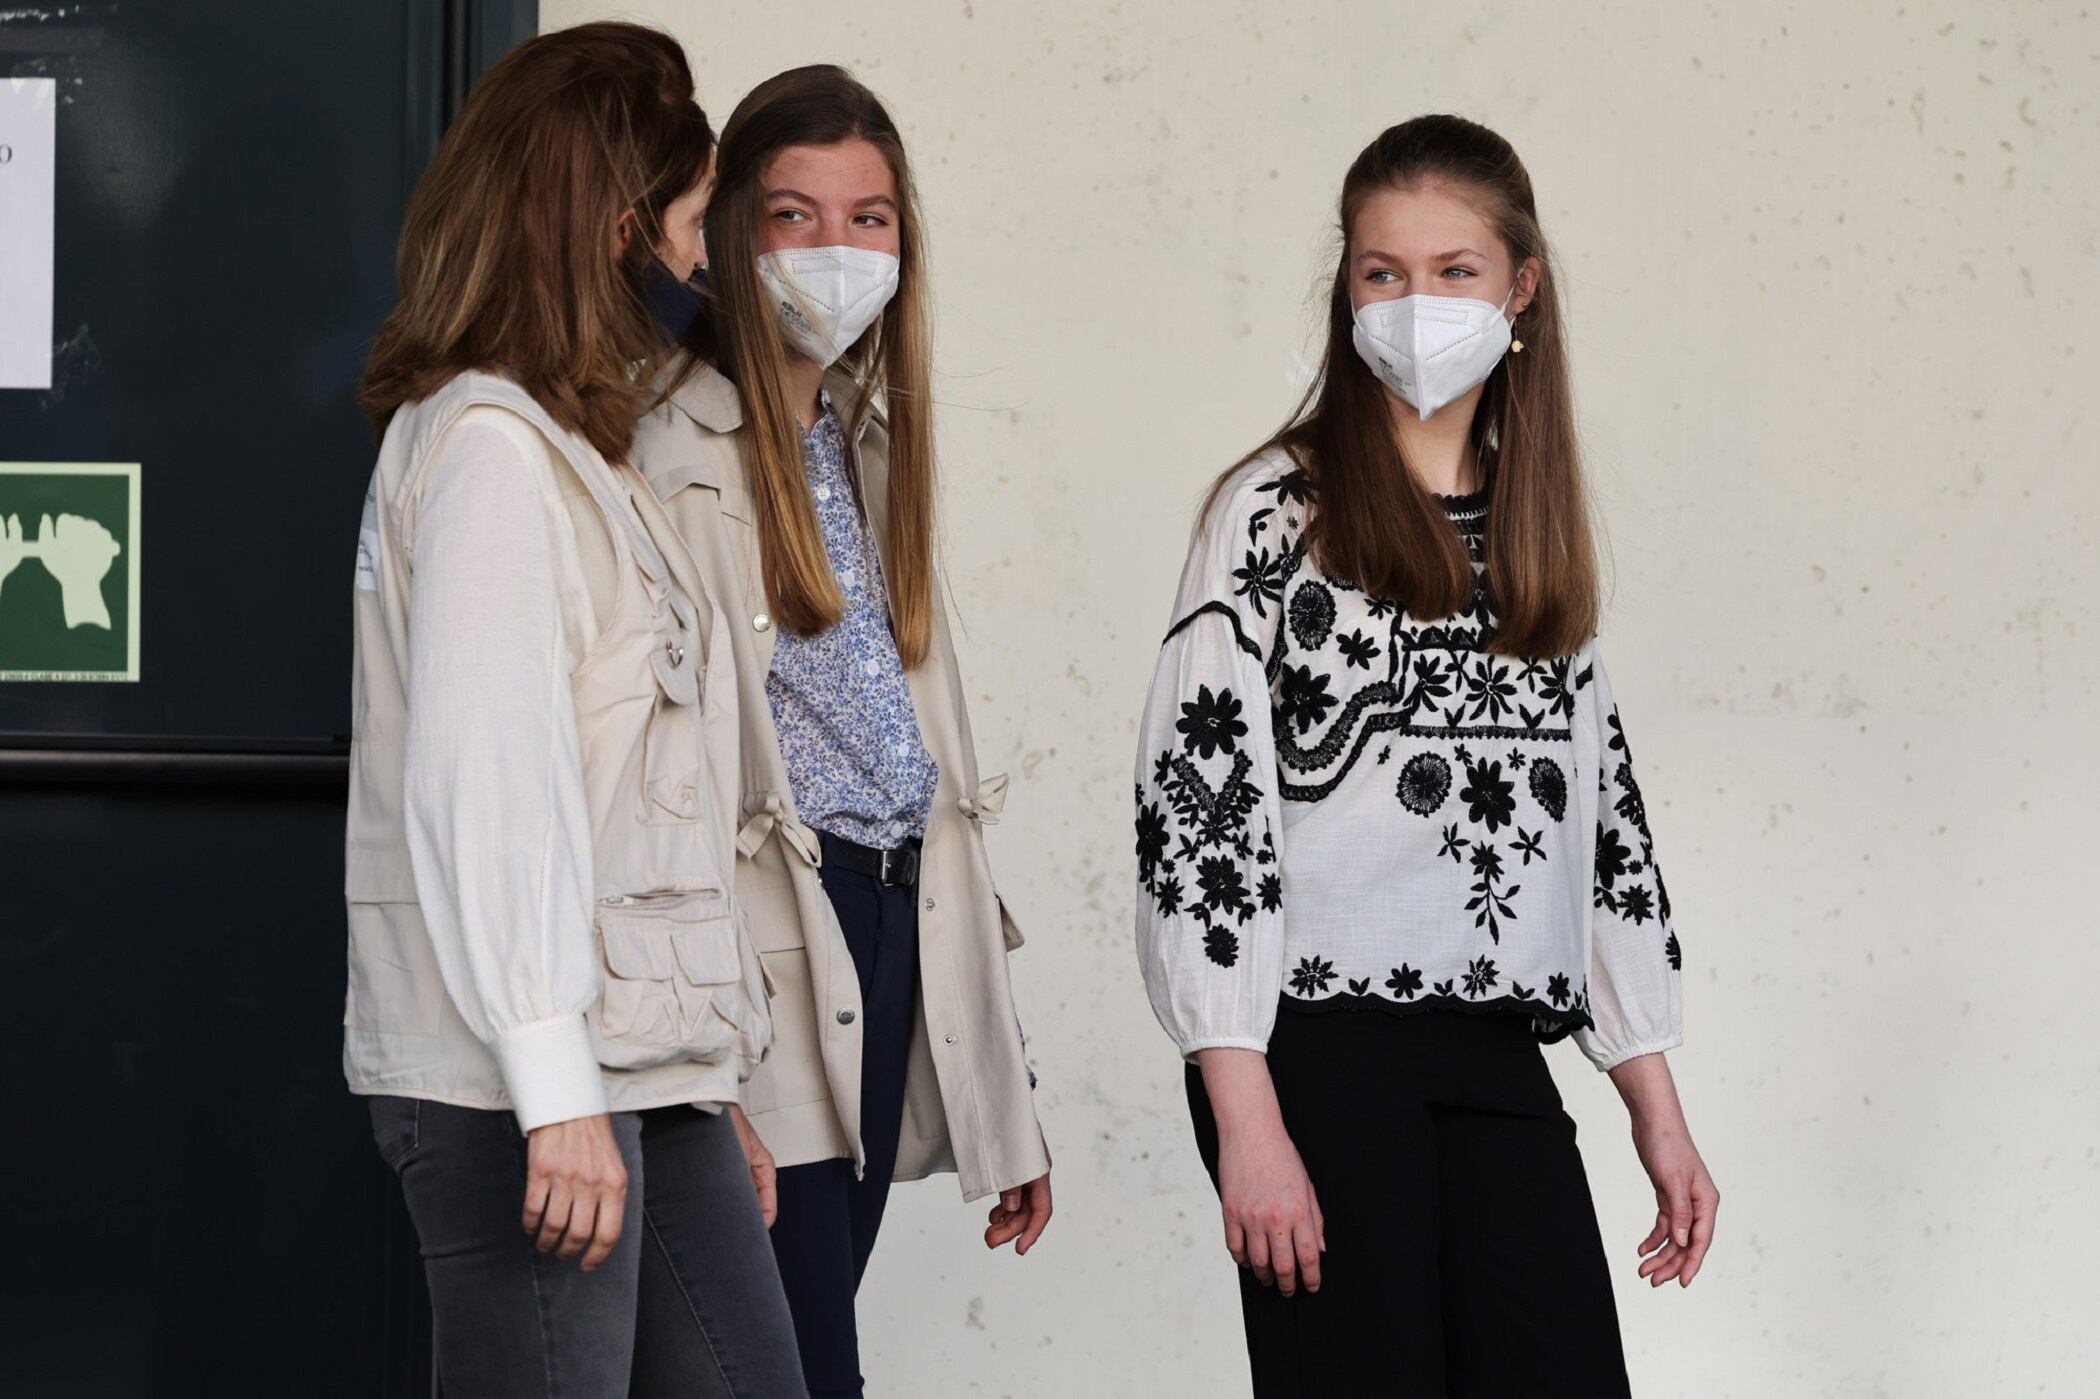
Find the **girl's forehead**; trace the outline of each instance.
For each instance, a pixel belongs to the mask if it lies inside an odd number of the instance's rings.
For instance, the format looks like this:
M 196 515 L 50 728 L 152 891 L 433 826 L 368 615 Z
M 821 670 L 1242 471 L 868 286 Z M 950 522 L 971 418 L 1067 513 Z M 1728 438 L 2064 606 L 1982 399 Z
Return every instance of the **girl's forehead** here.
M 782 148 L 767 166 L 764 182 L 768 190 L 791 189 L 810 196 L 824 198 L 843 197 L 851 199 L 876 194 L 895 196 L 895 180 L 887 158 L 877 146 L 861 138 L 827 145 L 793 145 Z
M 1350 231 L 1352 243 L 1360 248 L 1374 246 L 1395 254 L 1412 250 L 1441 251 L 1466 246 L 1487 251 L 1500 244 L 1488 216 L 1478 203 L 1447 183 L 1381 189 L 1367 196 L 1357 208 Z

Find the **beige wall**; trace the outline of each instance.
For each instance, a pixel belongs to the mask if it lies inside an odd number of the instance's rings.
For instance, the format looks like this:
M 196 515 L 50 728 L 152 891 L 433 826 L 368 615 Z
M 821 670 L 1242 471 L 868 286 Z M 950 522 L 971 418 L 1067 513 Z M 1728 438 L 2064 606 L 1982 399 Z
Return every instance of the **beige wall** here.
M 1526 157 L 1561 258 L 1590 463 L 1617 569 L 1606 635 L 1686 944 L 1689 1045 L 1673 1056 L 1695 1131 L 1727 1197 L 1712 1263 L 1691 1291 L 1653 1295 L 1632 1273 L 1652 1208 L 1611 1086 L 1566 1046 L 1551 1054 L 1583 1135 L 1641 1395 L 1963 1396 L 2080 1392 L 2093 1384 L 2100 1156 L 2100 954 L 2088 876 L 2100 858 L 2100 743 L 2094 721 L 2100 417 L 2094 414 L 2100 21 L 2076 4 L 1514 5 L 1127 3 L 545 3 L 548 27 L 611 14 L 655 20 L 681 35 L 718 122 L 755 80 L 802 61 L 845 62 L 889 99 L 921 170 L 938 295 L 947 550 L 983 763 L 1017 778 L 993 857 L 1029 928 L 1016 970 L 1056 1158 L 1059 1217 L 1038 1254 L 987 1258 L 949 1179 L 899 1190 L 865 1295 L 866 1368 L 876 1395 L 1171 1396 L 1245 1392 L 1232 1273 L 1184 1117 L 1176 1058 L 1146 1009 L 1131 950 L 1133 729 L 1195 499 L 1209 478 L 1277 422 L 1301 384 L 1331 201 L 1346 163 L 1381 126 L 1425 110 L 1457 110 L 1501 129 Z

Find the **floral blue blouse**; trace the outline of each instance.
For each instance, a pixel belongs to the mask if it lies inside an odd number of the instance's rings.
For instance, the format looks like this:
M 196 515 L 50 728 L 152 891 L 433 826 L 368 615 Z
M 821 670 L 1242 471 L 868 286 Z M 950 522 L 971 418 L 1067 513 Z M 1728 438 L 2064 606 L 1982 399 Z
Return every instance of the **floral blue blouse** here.
M 783 630 L 776 642 L 766 689 L 797 810 L 805 824 L 865 845 L 884 849 L 923 835 L 939 772 L 924 744 L 890 623 L 879 554 L 856 497 L 844 430 L 826 393 L 820 418 L 803 436 L 805 470 L 828 555 L 847 605 L 841 622 L 821 633 L 803 637 Z

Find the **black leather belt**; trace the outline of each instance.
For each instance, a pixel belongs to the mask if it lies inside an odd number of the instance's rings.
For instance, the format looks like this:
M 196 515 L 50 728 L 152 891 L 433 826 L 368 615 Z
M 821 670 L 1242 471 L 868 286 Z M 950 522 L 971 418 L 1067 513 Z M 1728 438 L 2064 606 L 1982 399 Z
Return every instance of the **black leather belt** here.
M 823 862 L 874 877 L 885 886 L 908 886 L 916 882 L 919 871 L 921 841 L 914 838 L 899 846 L 887 849 L 871 847 L 825 831 L 818 831 Z

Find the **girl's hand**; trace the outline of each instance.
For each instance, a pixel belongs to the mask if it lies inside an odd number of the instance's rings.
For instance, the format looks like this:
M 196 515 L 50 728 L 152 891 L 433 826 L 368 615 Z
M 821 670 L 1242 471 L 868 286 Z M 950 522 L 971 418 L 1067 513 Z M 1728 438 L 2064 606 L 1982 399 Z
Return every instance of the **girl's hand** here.
M 1052 1211 L 1050 1177 L 1047 1171 L 1043 1176 L 1002 1192 L 998 1203 L 990 1210 L 985 1237 L 986 1247 L 994 1249 L 1018 1237 L 1015 1254 L 1025 1256 L 1047 1227 Z
M 727 1109 L 749 1167 L 764 1222 L 769 1229 L 777 1217 L 777 1173 L 775 1161 L 738 1105 L 730 1104 Z
M 1321 1285 L 1320 1256 L 1325 1251 L 1324 1220 L 1308 1175 L 1282 1121 L 1264 1055 L 1247 1049 L 1204 1049 L 1197 1055 L 1220 1134 L 1219 1187 L 1228 1252 L 1240 1266 L 1249 1268 L 1264 1285 L 1274 1285 L 1288 1297 L 1302 1286 L 1315 1293 Z
M 1718 1190 L 1690 1136 L 1663 1054 L 1639 1056 L 1611 1070 L 1632 1115 L 1633 1139 L 1639 1159 L 1654 1185 L 1658 1206 L 1656 1224 L 1637 1249 L 1644 1259 L 1638 1271 L 1655 1288 L 1674 1278 L 1686 1288 L 1700 1270 L 1712 1240 L 1718 1205 Z

